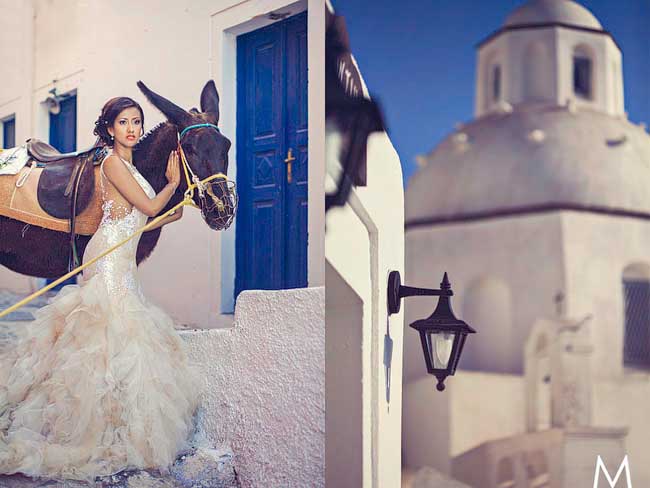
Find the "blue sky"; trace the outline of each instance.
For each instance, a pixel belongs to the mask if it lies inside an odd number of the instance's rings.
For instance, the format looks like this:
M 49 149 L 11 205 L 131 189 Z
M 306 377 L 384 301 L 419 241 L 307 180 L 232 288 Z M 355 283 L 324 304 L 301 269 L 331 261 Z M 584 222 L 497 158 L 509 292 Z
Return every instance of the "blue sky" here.
M 455 122 L 473 119 L 476 44 L 498 28 L 513 9 L 526 2 L 519 0 L 405 0 L 398 2 L 383 0 L 333 0 L 336 12 L 345 16 L 352 49 L 371 94 L 383 107 L 390 136 L 402 160 L 405 182 L 416 169 L 415 156 L 429 151 L 453 129 Z M 590 10 L 614 37 L 623 51 L 623 69 L 625 105 L 631 121 L 650 123 L 650 2 L 646 0 L 580 0 L 581 4 Z

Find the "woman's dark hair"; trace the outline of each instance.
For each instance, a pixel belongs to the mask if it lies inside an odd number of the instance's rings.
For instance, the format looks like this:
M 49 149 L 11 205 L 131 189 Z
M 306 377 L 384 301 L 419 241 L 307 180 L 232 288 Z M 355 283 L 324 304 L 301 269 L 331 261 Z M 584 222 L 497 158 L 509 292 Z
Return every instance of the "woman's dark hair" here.
M 144 132 L 144 114 L 140 105 L 135 101 L 128 97 L 116 97 L 107 101 L 103 107 L 100 115 L 96 121 L 93 133 L 98 136 L 97 144 L 101 144 L 111 146 L 113 145 L 113 141 L 107 129 L 112 126 L 118 115 L 124 110 L 131 107 L 135 107 L 139 110 L 141 118 L 141 126 Z

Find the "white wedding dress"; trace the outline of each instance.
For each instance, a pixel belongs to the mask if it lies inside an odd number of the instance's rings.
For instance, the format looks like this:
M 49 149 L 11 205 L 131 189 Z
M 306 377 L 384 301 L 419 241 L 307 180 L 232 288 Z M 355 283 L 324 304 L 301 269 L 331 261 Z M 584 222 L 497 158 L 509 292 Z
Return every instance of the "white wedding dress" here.
M 132 468 L 157 468 L 165 474 L 178 452 L 188 447 L 188 440 L 193 429 L 192 416 L 198 404 L 201 384 L 196 366 L 190 362 L 171 318 L 161 309 L 144 298 L 137 275 L 136 254 L 138 237 L 85 269 L 83 284 L 65 286 L 48 304 L 35 312 L 35 321 L 14 328 L 18 338 L 8 350 L 0 351 L 0 474 L 19 473 L 47 478 L 88 480 Z M 113 202 L 103 187 L 103 219 L 84 252 L 84 263 L 124 239 L 146 223 L 148 217 L 134 207 L 127 215 L 117 218 L 112 215 Z M 150 199 L 156 192 L 133 165 L 123 161 Z

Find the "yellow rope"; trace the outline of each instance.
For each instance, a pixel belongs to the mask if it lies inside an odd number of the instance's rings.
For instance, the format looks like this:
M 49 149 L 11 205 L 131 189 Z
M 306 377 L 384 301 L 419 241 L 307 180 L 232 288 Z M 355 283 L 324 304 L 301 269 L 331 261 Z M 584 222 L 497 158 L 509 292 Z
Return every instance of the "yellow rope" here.
M 95 262 L 129 241 L 137 235 L 147 230 L 182 206 L 187 205 L 198 207 L 193 201 L 193 195 L 194 189 L 198 187 L 202 197 L 204 184 L 216 178 L 221 178 L 227 180 L 227 176 L 222 173 L 218 173 L 210 176 L 199 182 L 197 178 L 195 184 L 191 181 L 189 173 L 195 177 L 188 163 L 183 149 L 180 143 L 180 135 L 178 135 L 178 140 L 177 147 L 180 154 L 183 169 L 187 184 L 187 189 L 184 194 L 184 198 L 180 203 L 137 230 L 130 236 L 99 255 L 69 272 L 48 285 L 10 307 L 0 313 L 0 318 L 5 316 L 33 300 L 64 281 L 78 273 Z
M 75 275 L 101 258 L 112 252 L 129 241 L 134 237 L 139 234 L 146 231 L 179 208 L 185 205 L 198 206 L 192 201 L 193 191 L 198 185 L 190 183 L 184 195 L 184 199 L 175 206 L 134 232 L 133 234 L 96 257 L 81 265 L 24 299 L 4 310 L 0 314 L 0 318 L 5 316 L 33 300 L 69 278 Z M 216 178 L 222 178 L 227 180 L 227 176 L 221 173 L 217 173 L 208 177 L 200 182 L 204 184 Z M 189 183 L 189 178 L 186 171 L 186 177 Z
M 153 220 L 134 232 L 133 234 L 94 258 L 76 268 L 29 296 L 6 309 L 0 312 L 0 318 L 1 318 L 14 311 L 71 277 L 78 273 L 95 262 L 129 241 L 134 237 L 139 234 L 146 231 L 174 211 L 183 206 L 188 204 L 187 196 L 184 200 L 163 214 L 157 217 Z

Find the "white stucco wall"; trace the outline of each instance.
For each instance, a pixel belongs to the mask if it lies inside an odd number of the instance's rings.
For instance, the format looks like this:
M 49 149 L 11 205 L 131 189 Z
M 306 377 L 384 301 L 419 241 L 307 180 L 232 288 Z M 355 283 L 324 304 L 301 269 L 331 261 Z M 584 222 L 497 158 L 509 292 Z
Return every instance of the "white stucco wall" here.
M 628 456 L 633 486 L 650 486 L 650 466 L 647 462 L 647 442 L 650 437 L 650 422 L 648 422 L 648 411 L 650 411 L 650 375 L 645 374 L 631 375 L 622 380 L 610 381 L 601 381 L 595 384 L 593 395 L 593 415 L 594 425 L 605 427 L 625 427 L 629 429 L 625 442 L 625 452 Z M 614 462 L 614 467 L 623 460 Z
M 322 0 L 288 1 L 189 0 L 156 2 L 149 0 L 135 4 L 122 0 L 111 2 L 99 1 L 33 0 L 33 21 L 30 1 L 12 2 L 0 0 L 0 60 L 3 82 L 0 86 L 0 118 L 16 112 L 16 142 L 35 136 L 48 141 L 48 114 L 42 103 L 55 80 L 59 94 L 77 90 L 77 147 L 82 148 L 94 143 L 93 124 L 105 100 L 117 95 L 131 96 L 144 106 L 147 129 L 164 118 L 141 94 L 135 83 L 141 79 L 153 90 L 187 109 L 199 105 L 200 91 L 207 80 L 214 79 L 220 94 L 221 130 L 233 143 L 230 156 L 229 178 L 236 180 L 236 35 L 256 29 L 271 22 L 264 14 L 280 10 L 295 14 L 308 9 L 309 214 L 308 219 L 308 286 L 324 286 L 323 202 L 324 146 L 324 5 Z M 163 304 L 178 322 L 193 326 L 211 328 L 231 325 L 233 320 L 231 299 L 234 276 L 234 226 L 226 232 L 213 232 L 203 223 L 196 209 L 187 209 L 182 220 L 165 229 L 153 256 L 139 268 L 145 293 Z M 37 285 L 32 280 L 4 269 L 0 273 L 0 287 L 25 292 Z M 167 286 L 172 276 L 175 287 Z
M 594 347 L 592 367 L 596 379 L 619 380 L 632 373 L 623 368 L 623 353 L 625 305 L 622 280 L 624 268 L 635 263 L 650 263 L 650 222 L 638 219 L 572 212 L 562 212 L 562 231 L 565 249 L 566 287 L 566 303 L 568 317 L 582 317 L 592 313 L 591 335 Z
M 18 2 L 13 2 L 9 0 L 0 0 L 0 77 L 2 81 L 0 88 L 0 121 L 6 118 L 19 113 L 24 115 L 15 119 L 16 140 L 24 140 L 32 130 L 32 122 L 30 96 L 33 84 L 33 24 L 31 20 L 33 16 L 33 10 L 30 1 Z M 0 284 L 17 292 L 23 293 L 33 291 L 33 285 L 31 281 L 0 266 Z M 4 42 L 10 38 L 13 42 Z M 0 134 L 2 128 L 0 123 Z
M 191 360 L 199 364 L 204 381 L 204 392 L 201 407 L 204 411 L 199 427 L 211 443 L 231 445 L 235 455 L 235 466 L 243 487 L 325 487 L 325 289 L 321 287 L 276 291 L 244 291 L 237 300 L 234 327 L 226 329 L 180 332 L 188 347 Z
M 403 445 L 405 465 L 411 468 L 431 466 L 449 474 L 451 458 L 462 454 L 486 442 L 507 438 L 525 433 L 525 379 L 517 375 L 502 375 L 462 371 L 447 381 L 447 389 L 441 394 L 435 390 L 435 378 L 424 377 L 404 385 L 404 404 Z M 646 486 L 650 479 L 650 469 L 645 461 L 647 440 L 650 435 L 650 425 L 647 420 L 647 413 L 650 408 L 650 374 L 635 373 L 618 380 L 599 380 L 594 383 L 592 402 L 594 428 L 629 428 L 624 451 L 628 456 L 634 485 Z M 609 461 L 609 470 L 615 469 L 623 459 Z
M 631 264 L 650 263 L 650 223 L 645 220 L 568 211 L 549 214 L 444 226 L 434 229 L 412 229 L 407 234 L 407 282 L 422 286 L 435 285 L 434 278 L 445 270 L 449 271 L 455 295 L 452 302 L 458 315 L 462 318 L 470 291 L 465 283 L 472 283 L 472 273 L 501 279 L 512 292 L 514 337 L 526 337 L 533 323 L 529 319 L 536 314 L 541 317 L 551 315 L 555 312 L 554 294 L 561 290 L 565 297 L 562 307 L 565 316 L 581 318 L 591 315 L 590 336 L 594 350 L 591 361 L 594 383 L 592 403 L 594 425 L 601 427 L 629 427 L 626 444 L 631 464 L 641 485 L 650 480 L 650 471 L 642 461 L 647 438 L 650 432 L 646 414 L 650 406 L 650 373 L 623 368 L 624 313 L 623 270 Z M 449 441 L 449 452 L 457 454 L 482 441 L 523 431 L 523 396 L 505 384 L 506 375 L 489 386 L 489 376 L 455 396 L 467 378 L 479 378 L 483 373 L 459 372 L 447 381 L 453 404 L 440 407 L 433 383 L 417 360 L 411 363 L 410 358 L 421 349 L 419 343 L 409 343 L 408 338 L 404 372 L 415 375 L 404 385 L 404 432 L 409 434 L 404 441 L 406 461 L 420 450 L 433 426 L 424 425 L 432 415 L 449 421 L 448 440 L 438 430 L 432 443 L 435 447 Z M 470 321 L 478 333 L 468 339 L 460 366 L 472 361 L 473 357 L 488 358 L 478 347 L 494 353 L 492 363 L 498 365 L 503 352 L 487 324 Z M 412 302 L 406 308 L 407 323 L 431 312 L 431 305 Z M 510 344 L 512 358 L 522 357 L 524 349 L 514 342 Z M 491 401 L 504 415 L 503 419 L 491 414 Z M 432 255 L 428 261 L 415 261 L 416 253 Z M 436 458 L 434 466 L 444 469 L 446 461 Z M 483 314 L 487 317 L 495 312 L 486 303 Z M 456 412 L 464 412 L 464 419 L 455 423 Z M 472 397 L 474 388 L 483 393 L 479 399 Z M 467 412 L 468 406 L 476 406 L 481 411 Z M 431 383 L 430 388 L 423 387 L 426 380 Z M 433 409 L 424 409 L 422 405 L 433 405 Z M 517 427 L 522 414 L 521 430 Z
M 326 390 L 326 465 L 325 480 L 327 486 L 334 486 L 342 488 L 363 486 L 364 468 L 364 456 L 368 459 L 368 453 L 364 448 L 364 433 L 367 429 L 370 421 L 370 408 L 368 395 L 364 396 L 364 378 L 367 373 L 363 368 L 367 353 L 363 345 L 369 342 L 368 331 L 364 327 L 364 303 L 354 291 L 328 263 L 326 269 L 326 314 L 327 318 L 326 339 L 326 354 L 327 362 L 325 382 Z
M 476 369 L 508 373 L 523 373 L 523 346 L 534 321 L 540 316 L 547 316 L 555 311 L 554 297 L 558 291 L 565 290 L 561 217 L 555 213 L 432 226 L 411 228 L 406 232 L 406 284 L 419 287 L 438 288 L 444 272 L 447 271 L 454 293 L 451 303 L 457 317 L 468 320 L 477 333 L 468 337 L 459 365 L 460 369 Z M 509 291 L 510 300 L 492 301 L 482 314 L 475 311 L 476 303 L 481 303 L 480 297 L 466 304 L 470 294 L 482 280 L 494 280 Z M 405 382 L 426 375 L 419 338 L 407 331 L 405 339 Z M 408 300 L 405 306 L 405 325 L 430 315 L 438 299 L 421 297 Z M 499 320 L 490 321 L 491 317 L 510 317 L 510 324 Z M 496 308 L 510 305 L 511 311 Z
M 404 221 L 402 177 L 399 159 L 386 133 L 377 133 L 369 136 L 367 152 L 367 186 L 354 188 L 345 207 L 331 209 L 327 215 L 325 249 L 328 266 L 338 275 L 336 280 L 332 280 L 333 286 L 343 283 L 352 290 L 361 302 L 361 316 L 349 317 L 349 325 L 358 327 L 361 320 L 362 390 L 362 446 L 363 452 L 362 485 L 347 484 L 339 486 L 388 487 L 400 487 L 401 471 L 401 423 L 403 327 L 401 313 L 387 317 L 386 294 L 388 274 L 392 270 L 403 272 L 404 252 L 403 227 Z M 328 305 L 326 314 L 338 322 L 345 321 L 349 309 L 341 299 Z M 328 145 L 328 170 L 336 166 L 336 161 L 339 141 L 336 134 L 330 134 Z M 391 369 L 385 368 L 385 354 L 390 348 L 390 340 L 392 344 Z M 332 184 L 332 173 L 326 176 L 326 187 Z M 328 357 L 328 364 L 336 362 L 336 357 Z M 326 285 L 330 294 L 330 277 Z M 349 466 L 355 474 L 358 467 Z M 388 391 L 387 381 L 390 381 L 390 395 Z M 342 470 L 349 469 L 342 463 Z M 386 337 L 389 325 L 390 337 Z
M 477 62 L 475 109 L 476 119 L 498 107 L 491 99 L 492 90 L 490 68 L 495 64 L 501 64 L 501 99 L 511 104 L 516 104 L 527 101 L 549 100 L 561 105 L 570 99 L 575 102 L 576 106 L 598 110 L 614 116 L 624 115 L 621 52 L 609 35 L 561 27 L 545 27 L 539 28 L 504 31 L 481 46 L 478 51 Z M 592 55 L 592 82 L 593 100 L 587 100 L 576 96 L 573 91 L 573 54 L 575 47 L 580 45 L 586 46 Z M 531 96 L 530 83 L 540 81 L 529 78 L 530 69 L 530 46 L 537 42 L 547 56 L 537 75 L 546 78 L 542 81 L 545 97 Z
M 524 380 L 522 376 L 461 371 L 446 380 L 447 389 L 443 392 L 438 392 L 435 387 L 437 380 L 431 375 L 404 384 L 403 435 L 404 464 L 412 469 L 427 466 L 433 467 L 447 474 L 451 474 L 451 459 L 485 442 L 525 433 L 525 421 Z
M 635 263 L 650 263 L 650 223 L 645 220 L 569 211 L 411 229 L 407 233 L 407 282 L 416 286 L 436 286 L 443 272 L 448 271 L 455 294 L 451 301 L 458 316 L 464 319 L 463 313 L 486 318 L 494 315 L 498 301 L 483 304 L 481 314 L 469 309 L 468 302 L 477 281 L 483 278 L 497 280 L 508 288 L 511 294 L 512 339 L 508 347 L 509 366 L 512 372 L 518 372 L 523 356 L 523 344 L 536 318 L 552 316 L 556 311 L 555 295 L 559 290 L 564 294 L 563 313 L 567 316 L 581 318 L 592 314 L 591 333 L 594 349 L 592 368 L 596 379 L 620 379 L 633 373 L 623 369 L 624 301 L 622 281 L 624 268 Z M 479 318 L 469 322 L 479 332 L 468 339 L 460 367 L 472 367 L 477 357 L 483 364 L 478 366 L 498 369 L 503 359 L 503 335 L 497 327 L 501 324 L 481 323 Z M 420 361 L 409 359 L 422 348 L 418 342 L 406 340 L 405 374 L 408 379 L 426 375 Z M 406 307 L 406 324 L 430 313 L 433 305 L 426 300 L 412 300 Z

